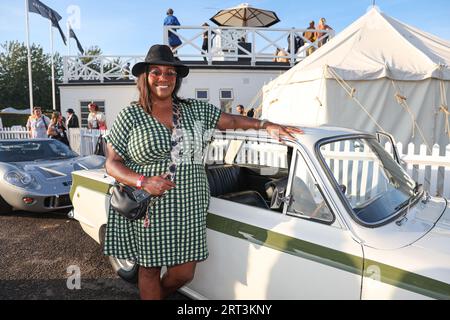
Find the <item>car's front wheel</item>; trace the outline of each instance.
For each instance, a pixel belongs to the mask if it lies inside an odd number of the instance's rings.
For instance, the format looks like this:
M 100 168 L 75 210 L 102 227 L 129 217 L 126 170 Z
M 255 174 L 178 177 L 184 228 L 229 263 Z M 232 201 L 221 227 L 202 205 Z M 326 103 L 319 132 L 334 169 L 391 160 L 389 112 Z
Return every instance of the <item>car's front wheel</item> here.
M 120 277 L 126 281 L 131 283 L 136 284 L 138 280 L 138 273 L 139 267 L 134 261 L 126 259 L 120 259 L 109 255 L 108 259 L 113 269 Z M 105 225 L 100 228 L 100 238 L 102 242 L 101 245 L 103 249 L 104 246 L 106 231 L 106 227 Z
M 12 212 L 12 208 L 0 195 L 0 214 L 8 214 Z

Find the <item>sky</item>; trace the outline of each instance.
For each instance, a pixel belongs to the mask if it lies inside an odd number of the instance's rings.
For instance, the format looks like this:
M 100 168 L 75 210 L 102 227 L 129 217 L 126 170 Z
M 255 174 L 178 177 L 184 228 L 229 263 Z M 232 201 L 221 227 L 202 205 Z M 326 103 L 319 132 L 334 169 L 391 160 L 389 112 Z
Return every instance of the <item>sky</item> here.
M 207 21 L 219 10 L 235 6 L 241 3 L 240 1 L 221 0 L 172 0 L 168 1 L 160 0 L 96 0 L 40 0 L 45 4 L 58 12 L 62 17 L 60 24 L 64 31 L 67 20 L 72 21 L 73 28 L 84 49 L 97 44 L 105 55 L 135 55 L 144 56 L 151 45 L 163 42 L 163 31 L 162 24 L 168 8 L 173 8 L 174 14 L 183 26 L 198 26 Z M 256 7 L 275 11 L 281 21 L 272 28 L 306 28 L 310 20 L 318 21 L 321 17 L 325 17 L 329 25 L 337 32 L 341 31 L 366 12 L 374 0 L 322 0 L 318 1 L 292 0 L 252 0 L 249 4 Z M 405 23 L 416 27 L 446 40 L 450 40 L 450 0 L 376 0 L 376 5 L 386 14 Z M 0 43 L 11 40 L 26 41 L 25 0 L 0 0 Z M 50 33 L 49 20 L 30 12 L 30 42 L 40 44 L 46 52 L 50 52 Z M 58 31 L 54 28 L 54 49 L 63 55 L 67 55 L 69 49 L 63 43 Z M 76 45 L 72 38 L 69 51 L 73 55 L 77 54 Z

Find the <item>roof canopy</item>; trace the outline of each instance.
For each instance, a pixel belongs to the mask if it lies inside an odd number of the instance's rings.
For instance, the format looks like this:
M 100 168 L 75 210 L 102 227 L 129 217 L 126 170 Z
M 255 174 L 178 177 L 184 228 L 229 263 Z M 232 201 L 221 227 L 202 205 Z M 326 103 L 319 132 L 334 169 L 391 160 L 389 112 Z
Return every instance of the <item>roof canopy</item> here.
M 371 80 L 383 78 L 398 80 L 420 80 L 431 78 L 450 80 L 450 42 L 446 41 L 396 20 L 380 12 L 376 8 L 372 8 L 365 14 L 314 53 L 284 74 L 270 83 L 268 87 L 318 79 L 324 76 L 328 79 L 332 77 L 327 70 L 327 66 L 331 67 L 343 80 Z

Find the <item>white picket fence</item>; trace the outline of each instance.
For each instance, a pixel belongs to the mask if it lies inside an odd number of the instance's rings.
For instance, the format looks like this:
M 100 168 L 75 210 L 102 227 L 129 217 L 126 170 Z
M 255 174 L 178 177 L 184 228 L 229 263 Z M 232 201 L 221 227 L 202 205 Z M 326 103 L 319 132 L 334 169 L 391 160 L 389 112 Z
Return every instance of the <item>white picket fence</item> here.
M 254 141 L 245 141 L 236 157 L 236 164 L 252 164 L 261 165 L 279 168 L 287 168 L 287 147 L 282 145 L 276 145 L 272 143 L 261 143 Z M 224 163 L 225 152 L 229 142 L 229 140 L 221 139 L 215 139 L 208 149 L 208 153 L 206 156 L 206 163 Z
M 98 139 L 101 135 L 105 136 L 108 132 L 108 130 L 92 130 L 84 128 L 71 128 L 68 135 L 70 144 L 72 149 L 79 154 L 84 156 L 94 154 L 96 147 Z
M 1 128 L 0 131 L 0 140 L 3 139 L 25 139 L 29 138 L 29 134 L 27 128 L 18 126 L 18 127 L 5 128 Z
M 400 143 L 396 143 L 400 158 L 405 164 L 405 168 L 409 175 L 433 195 L 442 196 L 450 199 L 450 145 L 448 145 L 442 151 L 438 145 L 433 146 L 431 154 L 428 153 L 425 145 L 416 146 L 412 143 L 407 146 L 407 153 L 402 152 L 404 146 Z M 349 147 L 344 145 L 340 151 L 332 157 L 334 163 L 328 162 L 340 183 L 351 181 L 348 187 L 350 193 L 354 190 L 359 190 L 357 197 L 369 196 L 371 192 L 375 192 L 374 187 L 377 182 L 378 176 L 377 167 L 373 165 L 373 160 L 363 153 L 359 155 L 358 161 L 352 161 L 348 159 L 356 156 L 350 153 Z M 287 167 L 285 147 L 248 141 L 237 156 L 237 163 L 250 163 L 285 168 Z M 81 129 L 69 129 L 69 138 L 72 149 L 81 155 L 87 155 L 94 154 L 98 137 L 102 135 L 106 135 L 108 131 Z M 207 163 L 223 161 L 224 153 L 229 141 L 216 139 L 209 149 L 207 156 Z M 0 139 L 24 139 L 29 137 L 26 128 L 2 128 L 0 132 Z M 391 148 L 388 144 L 384 147 L 389 151 Z M 336 152 L 331 149 L 326 152 Z
M 373 195 L 378 194 L 380 169 L 381 165 L 376 157 L 366 148 L 363 150 L 352 150 L 349 141 L 331 144 L 322 147 L 322 153 L 335 178 L 338 180 L 339 184 L 345 185 L 347 189 L 347 194 L 355 198 L 355 200 L 366 199 L 370 199 Z M 397 148 L 402 165 L 407 172 L 414 180 L 423 185 L 424 189 L 430 192 L 431 195 L 450 197 L 450 144 L 446 147 L 444 156 L 440 156 L 440 148 L 437 144 L 433 146 L 431 155 L 427 154 L 427 149 L 426 145 L 420 145 L 418 154 L 413 143 L 408 144 L 407 153 L 402 153 L 403 147 L 402 143 L 397 143 Z M 392 151 L 392 146 L 387 142 L 384 148 L 388 151 Z

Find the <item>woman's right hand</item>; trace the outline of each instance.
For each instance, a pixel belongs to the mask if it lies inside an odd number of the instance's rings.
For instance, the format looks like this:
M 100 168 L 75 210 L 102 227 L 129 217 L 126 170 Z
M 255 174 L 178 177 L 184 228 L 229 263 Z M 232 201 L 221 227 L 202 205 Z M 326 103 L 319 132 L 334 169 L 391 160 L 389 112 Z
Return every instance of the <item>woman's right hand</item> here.
M 142 186 L 144 190 L 152 195 L 159 196 L 163 194 L 164 192 L 169 190 L 175 187 L 175 185 L 172 181 L 165 179 L 167 178 L 167 174 L 162 174 L 162 175 L 150 177 L 146 177 L 143 182 Z

